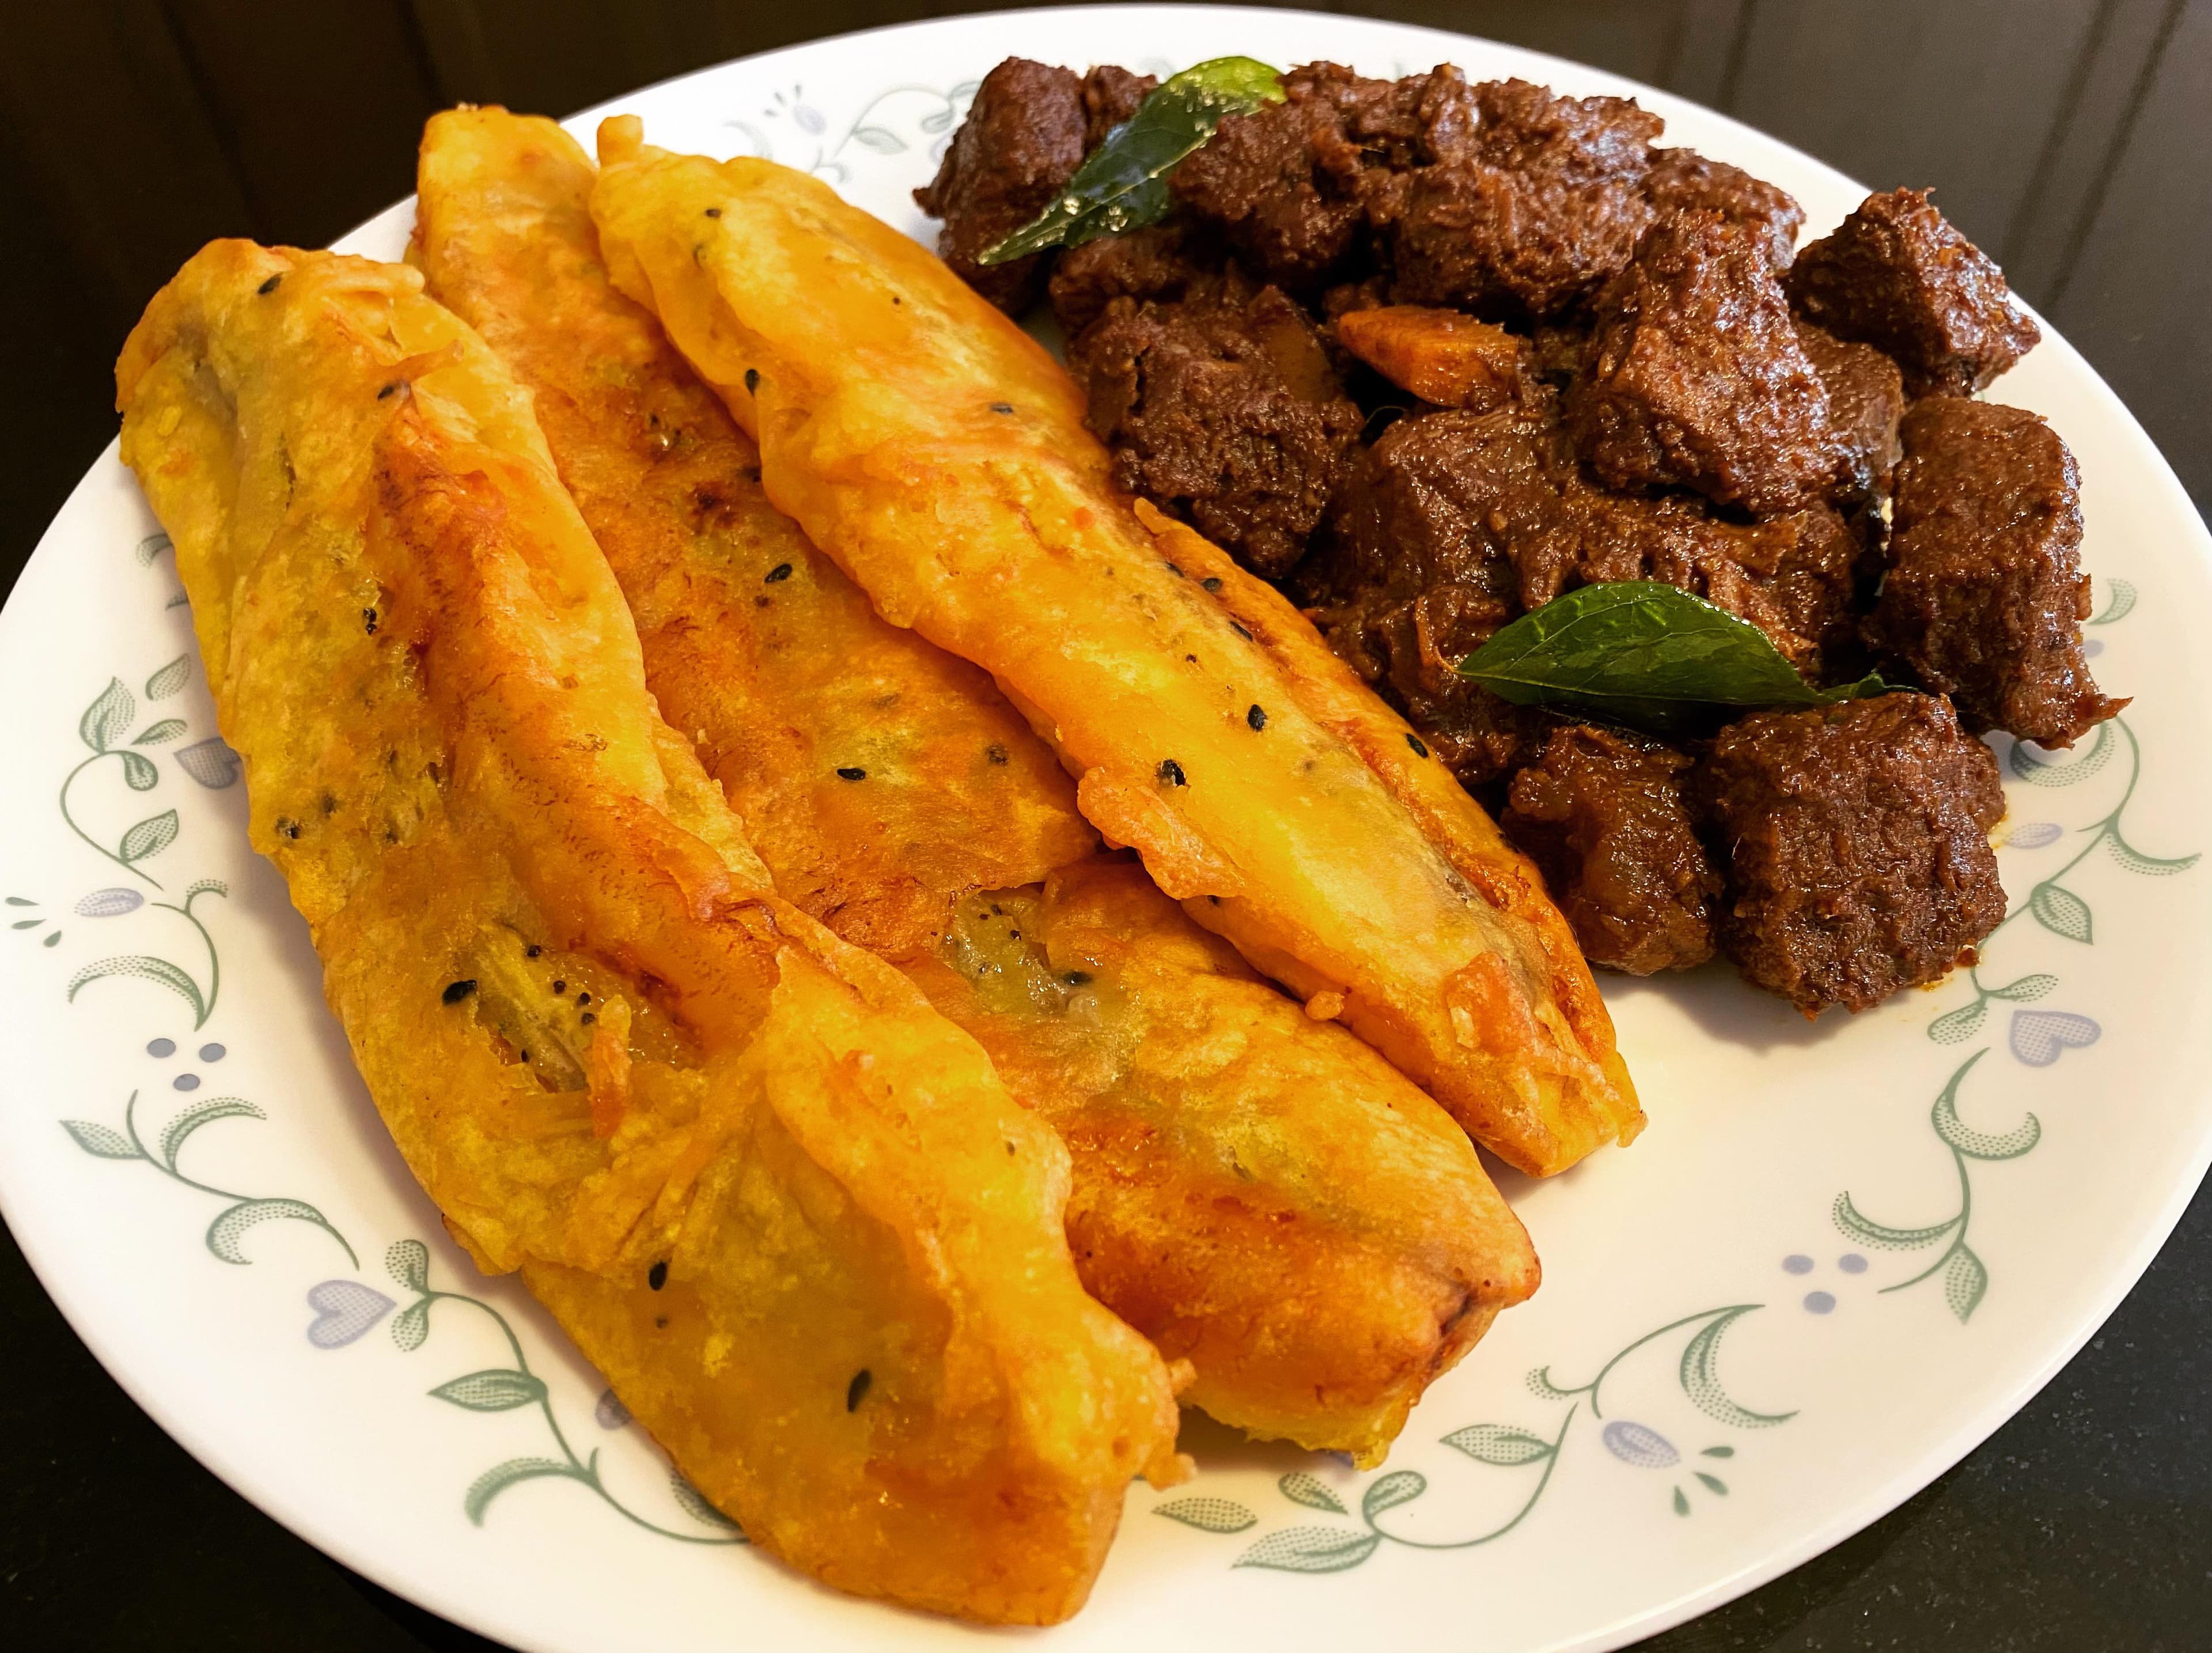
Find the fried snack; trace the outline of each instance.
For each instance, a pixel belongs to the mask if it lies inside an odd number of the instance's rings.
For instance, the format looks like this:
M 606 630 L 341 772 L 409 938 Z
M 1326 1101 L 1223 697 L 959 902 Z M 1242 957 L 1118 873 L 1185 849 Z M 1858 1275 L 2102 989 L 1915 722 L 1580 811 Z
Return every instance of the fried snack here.
M 1201 583 L 1173 548 L 1203 541 L 1151 532 L 1108 483 L 1106 453 L 1083 428 L 1079 394 L 1050 356 L 931 256 L 814 180 L 770 162 L 678 157 L 642 148 L 634 119 L 602 127 L 604 169 L 592 203 L 611 278 L 656 312 L 672 340 L 761 445 L 766 492 L 866 590 L 880 614 L 988 670 L 1079 779 L 1079 807 L 1109 842 L 1135 847 L 1158 886 L 1325 1016 L 1339 1016 L 1438 1097 L 1476 1137 L 1520 1168 L 1547 1175 L 1639 1129 L 1643 1120 L 1595 987 L 1535 873 L 1381 703 L 1334 665 L 1310 627 L 1258 582 L 1214 553 Z
M 1133 1474 L 1175 1474 L 1170 1374 L 1145 1341 L 1081 1291 L 1065 1243 L 1066 1151 L 1005 1089 L 982 1051 L 893 971 L 775 896 L 720 791 L 654 712 L 622 594 L 555 473 L 525 392 L 408 269 L 229 241 L 204 249 L 152 303 L 118 363 L 125 452 L 175 542 L 224 733 L 246 761 L 254 844 L 284 872 L 324 963 L 325 992 L 401 1152 L 467 1248 L 488 1270 L 518 1270 L 686 1473 L 760 1545 L 836 1588 L 992 1622 L 1051 1623 L 1081 1606 L 1110 1540 Z
M 532 392 L 554 457 L 637 613 L 648 685 L 738 805 L 779 887 L 843 935 L 884 951 L 987 1048 L 1008 1085 L 1059 1127 L 1075 1163 L 1068 1225 L 1079 1271 L 1093 1294 L 1197 1372 L 1185 1399 L 1250 1431 L 1379 1460 L 1413 1401 L 1538 1279 L 1526 1237 L 1459 1129 L 1434 1103 L 1343 1030 L 1312 1021 L 1167 900 L 1126 856 L 1102 855 L 1052 755 L 976 670 L 875 617 L 863 595 L 764 499 L 756 451 L 645 313 L 608 285 L 586 208 L 594 169 L 553 122 L 479 108 L 434 116 L 424 135 L 415 252 L 438 297 L 473 324 Z M 921 910 L 870 890 L 945 891 L 951 872 L 969 898 Z M 848 757 L 860 775 L 831 780 Z

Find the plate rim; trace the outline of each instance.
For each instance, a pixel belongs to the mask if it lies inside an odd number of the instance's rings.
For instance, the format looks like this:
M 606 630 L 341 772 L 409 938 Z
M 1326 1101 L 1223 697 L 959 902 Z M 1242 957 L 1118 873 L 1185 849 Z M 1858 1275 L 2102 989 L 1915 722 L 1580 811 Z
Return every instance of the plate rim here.
M 1880 1521 L 1984 1445 L 2066 1368 L 2130 1294 L 2171 1238 L 2212 1167 L 2212 1073 L 2201 1086 L 2197 1139 L 2160 1205 L 2121 1263 L 2106 1272 L 2094 1294 L 2097 1305 L 2033 1367 L 2027 1366 L 1961 1423 L 1791 1544 L 1620 1620 L 1553 1644 L 1558 1653 L 1612 1653 L 1718 1608 L 1796 1569 Z M 541 1626 L 507 1623 L 507 1614 L 372 1553 L 321 1505 L 257 1473 L 126 1360 L 94 1320 L 93 1298 L 55 1289 L 70 1273 L 51 1252 L 61 1237 L 21 1223 L 0 1175 L 0 1213 L 49 1300 L 106 1373 L 161 1429 L 236 1494 L 329 1557 L 403 1598 L 478 1634 L 547 1653 L 595 1653 L 595 1646 Z M 1468 41 L 1586 82 L 1595 77 L 1620 94 L 1690 106 L 1863 193 L 1865 185 L 1790 143 L 1700 101 L 1573 58 L 1470 33 L 1368 15 L 1289 8 L 1150 3 L 1029 7 L 984 13 L 967 12 L 842 31 L 700 66 L 623 92 L 559 119 L 572 131 L 647 94 L 659 94 L 717 74 L 885 36 L 935 31 L 988 18 L 1018 29 L 1116 13 L 1166 21 L 1196 15 L 1254 24 L 1282 18 L 1376 27 L 1442 42 Z M 2016 297 L 2044 328 L 2043 349 L 2057 345 L 2087 392 L 2154 463 L 2148 468 L 2166 504 L 2194 528 L 2185 551 L 2212 573 L 2212 533 L 2168 460 L 2118 392 L 2061 331 Z M 120 454 L 112 437 L 82 474 L 40 538 L 0 611 L 0 652 L 32 623 L 25 587 L 55 575 L 61 557 L 57 532 Z M 351 227 L 330 244 L 338 251 L 414 207 L 411 193 Z M 0 1071 L 0 1091 L 12 1106 L 21 1097 L 14 1074 Z M 894 1607 L 884 1621 L 888 1633 L 908 1615 Z

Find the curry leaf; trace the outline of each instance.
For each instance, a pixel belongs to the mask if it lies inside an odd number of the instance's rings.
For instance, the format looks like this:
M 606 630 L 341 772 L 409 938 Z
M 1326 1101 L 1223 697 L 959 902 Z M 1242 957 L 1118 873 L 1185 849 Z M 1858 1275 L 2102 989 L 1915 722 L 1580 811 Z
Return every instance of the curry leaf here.
M 1660 733 L 1686 727 L 1715 708 L 1808 707 L 1891 692 L 1877 675 L 1825 691 L 1807 682 L 1756 626 L 1671 585 L 1650 581 L 1620 581 L 1587 586 L 1555 599 L 1504 628 L 1460 665 L 1460 672 L 1515 704 L 1551 706 L 1601 716 Z
M 1054 246 L 1072 246 L 1157 222 L 1169 209 L 1165 174 L 1211 138 L 1224 115 L 1247 113 L 1284 97 L 1278 70 L 1248 57 L 1227 57 L 1205 61 L 1168 79 L 1146 96 L 1129 120 L 1113 130 L 1076 171 L 1063 191 L 1034 220 L 984 252 L 978 261 L 986 265 L 1002 264 Z

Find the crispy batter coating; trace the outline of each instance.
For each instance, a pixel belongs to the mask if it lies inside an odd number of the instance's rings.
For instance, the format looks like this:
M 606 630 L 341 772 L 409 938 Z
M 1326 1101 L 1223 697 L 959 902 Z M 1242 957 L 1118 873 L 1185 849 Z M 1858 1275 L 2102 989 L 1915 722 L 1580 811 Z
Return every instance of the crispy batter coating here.
M 1062 1131 L 1074 1161 L 1069 1229 L 1080 1275 L 1095 1295 L 1197 1373 L 1186 1399 L 1251 1431 L 1378 1459 L 1424 1387 L 1537 1282 L 1534 1255 L 1458 1127 L 1431 1099 L 1342 1029 L 1311 1019 L 1182 914 L 1126 857 L 1102 855 L 1051 753 L 975 669 L 876 617 L 858 589 L 765 501 L 755 450 L 644 312 L 608 285 L 585 208 L 594 169 L 554 123 L 486 109 L 437 115 L 424 135 L 416 251 L 435 294 L 476 326 L 532 392 L 555 459 L 637 611 L 648 685 L 738 804 L 760 850 L 780 888 L 845 936 L 882 950 L 986 1047 L 1008 1084 Z M 817 686 L 863 672 L 875 750 L 920 755 L 879 790 L 878 768 L 830 790 L 784 755 L 840 746 L 854 698 Z M 933 933 L 873 924 L 862 877 L 896 887 L 946 888 L 933 869 L 960 870 L 972 895 Z
M 1084 429 L 1075 390 L 1050 356 L 922 250 L 803 174 L 757 160 L 718 163 L 643 149 L 633 120 L 603 127 L 604 169 L 592 206 L 614 283 L 655 310 L 675 343 L 761 444 L 768 495 L 850 573 L 886 617 L 985 667 L 1079 778 L 1079 805 L 1110 842 L 1135 847 L 1160 887 L 1300 995 L 1329 1004 L 1504 1158 L 1538 1174 L 1557 1171 L 1643 1123 L 1601 1001 L 1534 873 L 1434 763 L 1432 784 L 1409 774 L 1405 727 L 1331 659 L 1306 623 L 1217 552 L 1202 583 L 1176 548 L 1212 549 L 1161 522 L 1150 532 L 1108 484 L 1106 454 Z
M 407 1162 L 481 1263 L 521 1273 L 690 1477 L 763 1547 L 836 1588 L 994 1622 L 1051 1623 L 1081 1606 L 1112 1535 L 1132 1474 L 1175 1473 L 1170 1375 L 1143 1340 L 1082 1292 L 1065 1243 L 1066 1151 L 1004 1088 L 982 1051 L 894 972 L 775 896 L 719 789 L 654 711 L 622 594 L 553 470 L 526 392 L 407 269 L 231 241 L 210 245 L 154 301 L 118 363 L 125 451 L 175 542 L 224 732 L 246 761 L 254 844 L 283 870 L 325 963 L 325 991 Z

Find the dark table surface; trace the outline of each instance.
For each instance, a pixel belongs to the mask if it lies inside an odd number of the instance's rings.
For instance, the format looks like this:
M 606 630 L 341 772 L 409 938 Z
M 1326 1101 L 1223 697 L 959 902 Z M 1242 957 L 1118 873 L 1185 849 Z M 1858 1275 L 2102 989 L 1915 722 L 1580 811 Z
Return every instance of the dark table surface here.
M 0 497 L 0 590 L 9 585 L 46 521 L 112 435 L 112 357 L 149 295 L 201 241 L 222 234 L 318 246 L 409 191 L 419 124 L 431 110 L 462 100 L 561 113 L 687 69 L 815 36 L 976 7 L 862 0 L 769 6 L 758 0 L 129 0 L 0 3 L 0 206 L 14 234 L 0 265 L 0 429 L 10 458 Z M 1730 112 L 1874 184 L 1934 185 L 1942 206 L 2119 391 L 2204 508 L 2212 504 L 2212 0 L 1378 0 L 1342 7 L 1529 45 L 1637 76 Z M 2077 1359 L 1990 1443 L 1888 1518 L 1783 1580 L 1645 1645 L 1670 1653 L 1762 1650 L 2137 1650 L 2212 1649 L 2212 1411 L 2203 1402 L 2212 1324 L 2212 1199 L 2202 1195 L 2143 1282 Z M 332 1563 L 225 1488 L 139 1412 L 76 1340 L 9 1242 L 0 1247 L 0 1635 L 11 1647 L 179 1650 L 302 1646 L 342 1653 L 490 1647 Z

